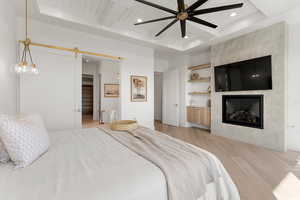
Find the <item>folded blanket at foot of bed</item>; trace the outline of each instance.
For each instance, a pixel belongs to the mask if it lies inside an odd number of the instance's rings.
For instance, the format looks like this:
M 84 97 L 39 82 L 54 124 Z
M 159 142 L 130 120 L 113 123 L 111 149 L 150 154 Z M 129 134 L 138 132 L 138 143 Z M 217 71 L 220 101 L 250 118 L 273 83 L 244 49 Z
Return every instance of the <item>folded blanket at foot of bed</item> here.
M 140 127 L 133 131 L 125 132 L 112 131 L 109 126 L 104 126 L 100 128 L 120 143 L 155 165 L 164 173 L 167 182 L 168 196 L 168 200 L 199 200 L 201 198 L 205 197 L 207 184 L 214 182 L 216 186 L 216 199 L 220 200 L 224 199 L 220 180 L 224 180 L 228 195 L 227 200 L 239 200 L 240 198 L 237 190 L 233 182 L 221 163 L 214 155 L 206 151 L 192 145 L 153 130 L 144 127 Z

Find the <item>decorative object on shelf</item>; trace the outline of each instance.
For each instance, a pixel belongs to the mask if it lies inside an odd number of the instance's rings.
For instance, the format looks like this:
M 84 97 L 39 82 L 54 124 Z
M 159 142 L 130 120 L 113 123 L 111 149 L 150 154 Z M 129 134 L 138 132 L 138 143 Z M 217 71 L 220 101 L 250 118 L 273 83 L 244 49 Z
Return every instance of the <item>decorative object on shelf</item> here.
M 139 2 L 147 5 L 164 11 L 172 15 L 170 16 L 169 16 L 157 19 L 146 21 L 136 23 L 135 25 L 139 25 L 144 24 L 173 19 L 167 26 L 154 36 L 156 36 L 156 37 L 160 35 L 176 23 L 180 21 L 180 23 L 182 38 L 187 38 L 186 35 L 186 21 L 191 21 L 198 24 L 208 27 L 216 29 L 218 26 L 209 22 L 196 17 L 196 16 L 210 13 L 219 12 L 221 11 L 239 8 L 243 7 L 243 3 L 229 5 L 209 8 L 199 9 L 197 9 L 208 1 L 209 0 L 199 0 L 195 2 L 191 5 L 187 7 L 184 0 L 177 0 L 177 6 L 178 6 L 176 10 L 170 9 L 157 4 L 155 4 L 151 2 L 143 0 L 135 0 Z
M 146 102 L 147 100 L 147 77 L 143 76 L 131 76 L 131 101 L 134 102 Z
M 134 130 L 138 128 L 138 124 L 137 121 L 131 120 L 122 120 L 120 121 L 116 121 L 111 124 L 111 130 L 116 131 L 130 131 Z
M 109 98 L 118 98 L 119 96 L 119 84 L 104 84 L 104 97 Z
M 190 76 L 191 80 L 195 80 L 199 79 L 199 74 L 195 72 L 191 73 L 191 78 Z
M 211 93 L 211 86 L 209 86 L 207 90 L 208 93 Z
M 34 64 L 32 56 L 30 49 L 31 40 L 28 37 L 28 0 L 26 0 L 25 3 L 25 39 L 26 37 L 25 41 L 23 41 L 24 48 L 22 52 L 22 55 L 20 61 L 15 67 L 15 72 L 21 74 L 19 73 L 34 74 L 38 74 L 39 72 L 37 68 L 36 64 Z

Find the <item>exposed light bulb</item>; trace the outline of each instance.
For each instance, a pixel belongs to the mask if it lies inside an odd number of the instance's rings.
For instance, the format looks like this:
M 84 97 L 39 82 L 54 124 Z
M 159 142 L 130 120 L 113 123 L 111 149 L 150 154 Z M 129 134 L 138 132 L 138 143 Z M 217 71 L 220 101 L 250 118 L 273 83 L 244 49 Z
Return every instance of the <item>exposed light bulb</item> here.
M 24 73 L 28 72 L 28 67 L 29 66 L 26 65 L 22 66 L 22 68 L 21 72 Z
M 35 75 L 39 74 L 39 72 L 38 68 L 34 65 L 29 65 L 24 63 L 20 63 L 16 65 L 15 68 L 15 72 L 19 74 L 35 74 Z
M 19 64 L 18 63 L 15 67 L 15 72 L 17 73 L 21 73 L 22 71 L 22 66 Z
M 234 17 L 238 15 L 236 14 L 238 13 L 234 12 L 229 15 L 232 17 Z
M 39 74 L 39 70 L 35 67 L 32 67 L 31 72 L 33 74 Z
M 184 39 L 188 39 L 189 38 L 186 34 L 186 36 L 184 36 Z
M 139 18 L 137 20 L 138 24 L 139 23 L 143 22 L 143 20 Z

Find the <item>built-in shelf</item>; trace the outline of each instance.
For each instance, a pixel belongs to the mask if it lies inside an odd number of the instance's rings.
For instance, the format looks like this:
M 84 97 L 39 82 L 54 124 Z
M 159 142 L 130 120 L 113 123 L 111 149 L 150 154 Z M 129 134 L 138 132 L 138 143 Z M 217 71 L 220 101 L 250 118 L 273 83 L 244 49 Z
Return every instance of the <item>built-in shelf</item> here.
M 208 68 L 212 67 L 211 66 L 210 62 L 209 64 L 205 64 L 196 66 L 189 67 L 188 69 L 192 71 L 197 70 L 199 70 Z
M 206 78 L 202 78 L 191 80 L 187 81 L 189 82 L 210 82 L 211 78 L 209 77 L 204 77 Z
M 189 95 L 210 95 L 210 92 L 190 92 Z

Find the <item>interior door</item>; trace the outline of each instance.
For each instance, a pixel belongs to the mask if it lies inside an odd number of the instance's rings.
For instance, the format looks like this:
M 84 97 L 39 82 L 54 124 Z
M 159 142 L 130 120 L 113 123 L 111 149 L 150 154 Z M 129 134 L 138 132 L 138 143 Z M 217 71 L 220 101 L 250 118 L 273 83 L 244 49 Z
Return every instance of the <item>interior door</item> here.
M 37 113 L 41 114 L 45 121 L 46 126 L 48 130 L 61 130 L 79 128 L 81 127 L 81 70 L 82 72 L 81 63 L 81 56 L 75 58 L 74 54 L 47 50 L 40 48 L 32 48 L 32 54 L 37 65 L 40 71 L 39 75 L 21 75 L 20 80 L 20 109 L 21 113 Z
M 174 126 L 179 126 L 179 72 L 176 68 L 176 70 L 171 70 L 163 73 L 163 123 L 166 124 Z

